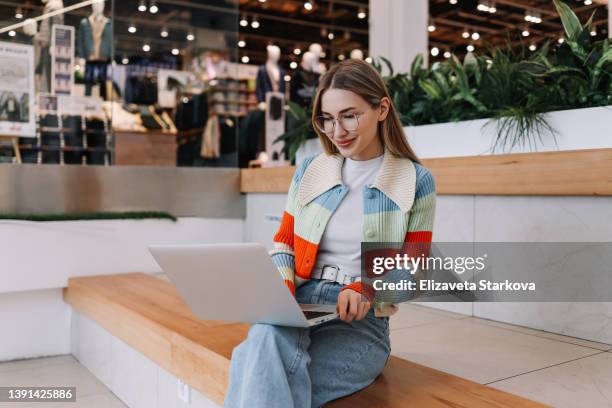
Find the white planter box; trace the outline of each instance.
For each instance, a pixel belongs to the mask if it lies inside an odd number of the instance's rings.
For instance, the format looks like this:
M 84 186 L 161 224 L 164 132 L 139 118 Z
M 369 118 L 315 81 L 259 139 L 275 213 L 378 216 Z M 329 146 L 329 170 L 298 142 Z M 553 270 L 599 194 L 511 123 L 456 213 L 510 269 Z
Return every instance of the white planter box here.
M 612 147 L 612 106 L 551 112 L 546 114 L 547 122 L 558 132 L 555 136 L 557 145 L 552 136 L 543 137 L 542 143 L 538 142 L 532 149 L 527 142 L 524 147 L 518 146 L 509 151 L 496 150 L 494 154 L 491 150 L 497 134 L 496 123 L 485 126 L 489 119 L 409 127 L 404 128 L 405 132 L 410 143 L 419 158 L 433 158 L 514 153 L 522 153 L 604 148 Z
M 538 142 L 531 148 L 527 142 L 524 146 L 518 146 L 509 151 L 498 150 L 494 152 L 490 151 L 497 136 L 496 122 L 485 126 L 490 119 L 482 119 L 478 120 L 419 126 L 410 126 L 404 128 L 407 139 L 419 158 L 431 158 L 469 156 L 514 153 L 521 153 L 606 148 L 612 147 L 612 106 L 550 112 L 546 114 L 547 121 L 557 132 L 554 140 L 552 136 L 543 137 L 542 143 Z M 296 156 L 296 164 L 300 163 L 304 158 L 323 151 L 318 139 L 313 139 L 308 141 L 298 149 Z

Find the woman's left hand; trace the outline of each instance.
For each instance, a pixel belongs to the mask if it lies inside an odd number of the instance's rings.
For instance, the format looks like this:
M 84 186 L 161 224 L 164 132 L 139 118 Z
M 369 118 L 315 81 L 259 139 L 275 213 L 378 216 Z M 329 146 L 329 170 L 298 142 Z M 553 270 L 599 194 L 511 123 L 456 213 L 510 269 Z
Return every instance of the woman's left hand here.
M 338 296 L 337 303 L 337 312 L 339 315 L 340 319 L 348 323 L 352 322 L 354 320 L 360 320 L 364 318 L 370 309 L 370 302 L 365 300 L 362 294 L 351 289 L 341 290 Z

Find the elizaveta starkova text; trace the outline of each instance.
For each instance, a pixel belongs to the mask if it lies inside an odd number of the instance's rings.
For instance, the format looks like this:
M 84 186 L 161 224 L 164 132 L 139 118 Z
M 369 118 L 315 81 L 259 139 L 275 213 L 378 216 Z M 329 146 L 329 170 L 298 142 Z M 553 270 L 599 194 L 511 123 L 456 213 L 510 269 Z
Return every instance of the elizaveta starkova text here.
M 407 279 L 403 279 L 398 282 L 386 282 L 382 279 L 374 279 L 373 284 L 374 290 L 381 290 L 404 291 L 408 290 L 431 291 L 474 291 L 478 290 L 497 291 L 517 291 L 522 290 L 535 291 L 535 282 L 511 282 L 507 280 L 499 282 L 481 279 L 477 282 L 437 282 L 433 280 L 421 280 L 417 282 Z

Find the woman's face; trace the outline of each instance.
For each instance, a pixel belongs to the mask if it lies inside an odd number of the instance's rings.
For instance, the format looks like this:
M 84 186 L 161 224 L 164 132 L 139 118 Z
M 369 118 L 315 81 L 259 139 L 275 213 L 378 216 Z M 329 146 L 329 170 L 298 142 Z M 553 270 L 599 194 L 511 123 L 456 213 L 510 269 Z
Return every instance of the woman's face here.
M 337 147 L 341 155 L 356 160 L 367 160 L 383 154 L 383 148 L 378 135 L 378 122 L 385 120 L 389 110 L 390 100 L 386 97 L 382 98 L 380 106 L 373 108 L 359 95 L 351 91 L 331 88 L 325 91 L 321 98 L 321 111 L 320 116 L 324 117 L 329 130 L 335 119 L 339 119 L 335 124 L 332 132 L 324 132 L 331 142 Z M 349 130 L 345 129 L 340 125 L 343 121 Z

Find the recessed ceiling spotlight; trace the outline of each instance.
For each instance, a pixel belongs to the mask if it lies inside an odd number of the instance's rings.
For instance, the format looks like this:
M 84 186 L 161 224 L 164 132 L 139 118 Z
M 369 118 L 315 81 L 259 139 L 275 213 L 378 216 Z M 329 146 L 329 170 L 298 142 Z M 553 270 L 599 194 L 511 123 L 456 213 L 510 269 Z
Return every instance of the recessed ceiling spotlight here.
M 246 64 L 247 63 L 251 60 L 250 59 L 249 57 L 245 55 L 246 56 L 242 56 L 241 61 Z
M 436 29 L 436 27 L 434 23 L 433 22 L 429 22 L 431 23 L 428 26 L 428 31 L 430 32 L 434 32 Z
M 260 26 L 260 24 L 257 18 L 258 17 L 254 17 L 251 23 L 251 27 L 255 29 L 259 28 Z
M 462 37 L 465 39 L 469 38 L 470 36 L 470 34 L 468 30 L 466 29 L 464 29 L 462 33 Z
M 194 41 L 195 39 L 195 35 L 191 32 L 190 32 L 186 35 L 186 39 L 189 41 Z
M 471 38 L 476 41 L 477 40 L 480 38 L 480 34 L 478 32 L 474 32 L 473 34 L 472 32 Z
M 145 12 L 147 9 L 146 0 L 139 0 L 138 8 L 136 9 L 141 12 Z
M 291 69 L 296 69 L 298 67 L 298 63 L 294 61 L 293 61 L 289 64 Z
M 301 53 L 301 49 L 298 47 L 296 47 L 293 51 L 294 54 L 296 55 L 300 55 Z
M 168 31 L 169 30 L 165 27 L 163 27 L 160 32 L 160 36 L 163 38 L 167 38 L 169 34 Z
M 531 44 L 529 47 L 529 50 L 533 52 L 533 50 L 534 52 L 537 48 L 535 44 Z
M 564 41 L 564 37 L 563 39 L 562 37 L 558 39 L 558 43 L 561 44 L 563 44 L 565 40 Z
M 367 15 L 364 8 L 362 7 L 361 6 L 358 10 L 357 15 L 358 19 L 364 19 L 368 16 Z
M 597 35 L 597 31 L 596 28 L 592 28 L 591 32 L 590 30 L 590 34 L 591 36 L 595 36 Z
M 287 74 L 284 77 L 285 82 L 290 82 L 291 80 L 291 76 Z
M 373 62 L 371 61 L 373 61 L 371 57 L 366 57 L 365 60 L 366 62 L 371 63 Z
M 145 43 L 142 47 L 142 50 L 145 52 L 149 52 L 151 49 L 150 45 Z
M 523 37 L 527 37 L 531 34 L 530 33 L 526 28 L 525 30 L 523 30 L 521 34 L 522 34 Z
M 246 42 L 244 40 L 240 40 L 239 42 L 238 40 L 238 47 L 242 48 L 246 46 Z
M 19 7 L 17 7 L 15 13 L 15 18 L 18 19 L 23 19 L 24 16 L 23 13 L 22 9 Z
M 476 49 L 475 48 L 474 46 L 470 44 L 470 46 L 469 44 L 466 48 L 468 52 L 472 52 Z
M 456 5 L 458 2 L 458 0 L 449 0 L 449 3 L 452 5 Z
M 246 16 L 243 15 L 241 18 L 240 23 L 239 21 L 240 26 L 244 27 L 248 26 L 248 21 L 246 17 Z
M 176 55 L 175 56 L 179 55 L 180 51 L 178 48 L 173 48 L 171 51 L 172 55 Z
M 592 4 L 592 0 L 584 0 L 584 5 L 585 5 L 587 6 Z
M 313 2 L 311 1 L 305 1 L 303 5 L 304 8 L 309 11 L 313 9 Z
M 127 65 L 129 63 L 129 59 L 126 57 L 124 57 L 121 62 L 122 62 L 123 65 Z
M 439 48 L 435 47 L 434 47 L 432 48 L 431 48 L 430 52 L 433 57 L 434 55 L 434 57 L 439 55 L 439 50 L 440 52 Z
M 334 33 L 333 32 L 329 32 L 328 34 L 328 38 L 329 40 L 333 40 L 335 37 Z
M 446 57 L 447 59 L 451 57 L 451 55 L 452 55 L 450 51 L 445 51 L 443 55 L 445 59 Z
M 155 14 L 159 11 L 159 7 L 157 5 L 154 0 L 151 0 L 149 10 L 150 13 Z
M 16 32 L 14 30 L 10 30 L 8 33 L 8 34 L 10 37 L 14 37 L 16 36 Z
M 346 59 L 346 56 L 343 54 L 339 54 L 338 56 L 338 60 L 342 61 Z
M 128 27 L 128 32 L 132 34 L 136 33 L 137 31 L 137 29 L 135 25 L 133 24 L 135 23 L 130 23 L 130 25 Z

